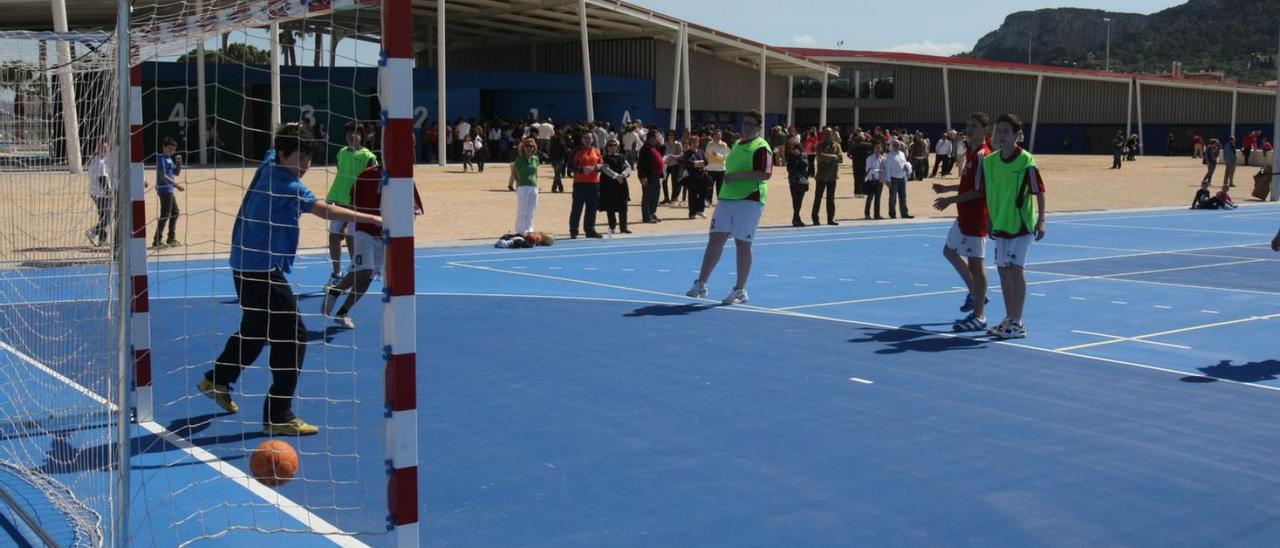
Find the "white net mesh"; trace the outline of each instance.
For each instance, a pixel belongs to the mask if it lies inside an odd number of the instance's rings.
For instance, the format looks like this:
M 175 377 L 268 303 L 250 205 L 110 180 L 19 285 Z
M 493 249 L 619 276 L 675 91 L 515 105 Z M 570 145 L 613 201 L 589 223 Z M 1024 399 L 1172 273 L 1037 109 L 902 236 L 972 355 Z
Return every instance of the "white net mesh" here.
M 118 329 L 116 324 L 115 267 L 112 261 L 114 161 L 98 162 L 94 153 L 101 144 L 107 157 L 114 153 L 116 118 L 114 43 L 108 34 L 59 35 L 50 33 L 0 32 L 0 493 L 45 511 L 38 515 L 41 539 L 63 545 L 100 545 L 105 531 L 115 523 L 112 473 L 116 467 Z
M 147 190 L 148 237 L 160 244 L 150 249 L 151 321 L 156 421 L 181 440 L 157 440 L 136 463 L 154 459 L 157 471 L 138 475 L 134 544 L 167 545 L 212 539 L 234 542 L 258 533 L 290 533 L 291 542 L 324 536 L 338 542 L 373 542 L 388 531 L 383 449 L 381 322 L 377 285 L 343 320 L 321 314 L 322 289 L 329 279 L 329 223 L 306 213 L 297 222 L 300 252 L 291 269 L 271 285 L 271 302 L 261 299 L 248 284 L 238 294 L 229 260 L 237 215 L 253 208 L 247 200 L 268 200 L 297 214 L 297 195 L 253 180 L 272 144 L 274 108 L 282 122 L 301 122 L 315 134 L 313 162 L 300 181 L 320 198 L 327 196 L 337 175 L 335 161 L 345 142 L 342 128 L 352 120 L 376 130 L 379 109 L 376 93 L 380 13 L 376 2 L 309 3 L 295 2 L 162 2 L 134 10 L 131 21 L 135 65 L 140 66 Z M 293 316 L 280 313 L 283 292 L 294 294 L 306 341 L 291 412 L 320 430 L 313 436 L 273 436 L 292 444 L 299 456 L 298 476 L 283 486 L 267 487 L 252 478 L 251 454 L 264 440 L 264 405 L 277 379 L 271 365 L 294 342 Z M 196 387 L 229 356 L 249 366 L 230 385 L 239 413 L 227 413 Z M 264 232 L 266 244 L 244 244 L 251 252 L 282 245 L 293 225 L 290 213 L 275 211 L 261 223 L 244 223 Z M 175 165 L 173 201 L 180 213 L 161 227 L 158 162 Z M 279 102 L 272 99 L 270 23 L 278 23 L 280 47 Z M 256 313 L 266 317 L 264 330 L 250 333 L 240 319 Z M 206 66 L 202 115 L 197 64 L 202 44 Z M 344 244 L 341 254 L 342 272 L 350 272 L 351 257 Z M 166 155 L 165 142 L 171 139 L 175 149 Z M 230 380 L 218 374 L 216 385 Z M 380 158 L 375 142 L 368 147 Z

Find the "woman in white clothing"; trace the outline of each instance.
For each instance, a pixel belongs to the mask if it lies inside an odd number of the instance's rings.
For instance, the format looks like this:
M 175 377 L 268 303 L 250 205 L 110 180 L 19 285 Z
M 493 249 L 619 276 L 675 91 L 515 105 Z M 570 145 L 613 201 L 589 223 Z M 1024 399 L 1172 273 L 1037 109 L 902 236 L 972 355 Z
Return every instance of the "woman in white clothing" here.
M 111 195 L 113 187 L 111 179 L 111 163 L 108 158 L 110 144 L 106 142 L 101 142 L 96 153 L 90 160 L 89 171 L 89 190 L 98 214 L 98 221 L 95 226 L 87 230 L 85 235 L 90 244 L 96 247 L 103 245 L 109 236 L 108 228 L 112 219 L 112 202 Z
M 540 163 L 537 142 L 532 138 L 526 138 L 521 143 L 518 150 L 518 155 L 511 165 L 509 185 L 517 188 L 517 216 L 515 226 L 515 234 L 525 234 L 534 230 L 534 217 L 537 209 L 538 195 L 537 174 Z

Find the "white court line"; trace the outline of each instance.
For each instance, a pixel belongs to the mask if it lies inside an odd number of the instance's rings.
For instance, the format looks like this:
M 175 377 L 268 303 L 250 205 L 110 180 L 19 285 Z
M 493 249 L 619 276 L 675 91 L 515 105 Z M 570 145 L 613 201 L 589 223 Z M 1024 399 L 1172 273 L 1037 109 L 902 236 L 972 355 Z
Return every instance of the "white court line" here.
M 1180 328 L 1135 336 L 1113 341 L 1104 341 L 1058 348 L 1054 350 L 1064 352 L 1084 348 L 1100 346 L 1126 341 L 1135 341 L 1148 338 L 1164 336 L 1242 323 L 1280 318 L 1280 313 L 1263 316 L 1251 316 L 1244 318 Z
M 223 476 L 239 485 L 305 526 L 313 533 L 318 534 L 340 546 L 356 548 L 369 546 L 349 534 L 339 529 L 277 491 L 266 486 L 206 450 L 195 445 L 153 421 L 135 423 L 145 430 L 161 438 L 192 458 L 209 466 Z M 62 382 L 77 392 L 107 407 L 109 411 L 118 412 L 118 406 L 94 392 L 0 340 L 0 348 L 35 368 Z
M 1094 279 L 1109 279 L 1117 277 L 1169 272 L 1220 267 L 1251 263 L 1264 262 L 1264 259 L 1245 259 L 1243 260 L 1210 264 L 1147 270 L 1092 276 L 1081 276 L 1081 278 Z M 1041 274 L 1051 274 L 1063 276 L 1078 276 L 1072 274 L 1039 270 L 1032 271 Z
M 995 340 L 968 336 L 960 334 L 931 331 L 858 320 L 850 320 L 779 309 L 775 309 L 746 304 L 729 306 L 713 306 L 712 309 L 739 312 L 759 313 L 818 320 L 890 330 L 896 330 L 947 339 L 956 338 L 976 341 L 1001 346 L 1006 346 L 1059 355 L 1079 358 L 1088 361 L 1127 366 L 1145 370 L 1156 371 L 1179 376 L 1211 379 L 1228 384 L 1276 392 L 1280 392 L 1280 386 L 1274 386 L 1244 382 L 1128 361 L 1076 353 L 1065 350 L 1046 348 L 1003 340 Z M 654 295 L 714 303 L 712 299 L 693 299 L 677 294 L 570 278 L 514 271 L 482 266 L 458 264 L 462 267 L 521 276 L 541 278 L 592 286 L 609 288 Z M 1202 325 L 1183 330 L 1201 328 Z M 1174 330 L 1167 333 L 1179 332 L 1182 330 Z M 666 304 L 656 302 L 652 304 Z
M 1085 226 L 1093 228 L 1109 228 L 1141 230 L 1159 232 L 1183 232 L 1213 234 L 1251 236 L 1274 236 L 1274 234 L 1268 234 L 1247 232 L 1176 228 L 1129 225 L 1116 225 L 1095 223 L 1082 220 L 1078 221 L 1058 221 L 1058 224 L 1064 224 Z
M 1162 251 L 1114 248 L 1103 248 L 1091 246 L 1079 246 L 1059 244 L 1046 244 L 1042 242 L 1036 244 L 1053 246 L 1120 251 L 1133 251 L 1125 254 L 1046 261 L 1030 262 L 1024 266 L 1029 267 L 1056 264 L 1095 261 L 1111 259 L 1161 255 L 1195 256 L 1200 257 L 1232 259 L 1245 259 L 1249 257 L 1192 253 L 1196 251 L 1219 249 L 1242 248 L 1257 246 L 1262 244 L 1255 243 L 1180 249 Z M 1280 259 L 1258 259 L 1262 260 L 1275 260 L 1280 261 Z
M 1112 340 L 1104 342 L 1110 343 L 1127 342 L 1134 342 L 1159 346 L 1176 348 L 1184 350 L 1191 350 L 1190 346 L 1179 345 L 1159 342 L 1155 341 L 1149 341 L 1137 338 L 1120 336 L 1080 330 L 1071 330 L 1072 333 L 1094 336 L 1104 337 Z M 1067 349 L 1076 348 L 1074 347 L 1063 347 Z
M 849 380 L 857 383 L 870 385 L 875 383 L 873 381 L 857 377 L 850 377 Z

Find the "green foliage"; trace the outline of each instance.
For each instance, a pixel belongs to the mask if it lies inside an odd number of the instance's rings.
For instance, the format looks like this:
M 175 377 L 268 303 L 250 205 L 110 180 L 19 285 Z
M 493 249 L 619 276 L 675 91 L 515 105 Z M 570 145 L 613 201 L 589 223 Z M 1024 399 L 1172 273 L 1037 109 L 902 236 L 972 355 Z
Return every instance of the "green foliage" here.
M 232 43 L 224 50 L 210 50 L 205 53 L 206 63 L 215 64 L 244 64 L 265 65 L 269 63 L 270 53 L 266 50 L 239 43 Z M 195 49 L 177 58 L 179 63 L 194 62 L 197 54 Z

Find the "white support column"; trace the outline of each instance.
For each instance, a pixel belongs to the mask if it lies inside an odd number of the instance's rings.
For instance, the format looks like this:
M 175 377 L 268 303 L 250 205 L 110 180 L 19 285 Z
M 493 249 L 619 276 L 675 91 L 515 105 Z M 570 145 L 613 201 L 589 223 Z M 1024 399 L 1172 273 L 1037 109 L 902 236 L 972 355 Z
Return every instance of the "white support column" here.
M 1277 81 L 1275 111 L 1272 139 L 1273 146 L 1280 144 L 1280 48 L 1277 51 Z M 1271 184 L 1270 201 L 1275 201 L 1280 200 L 1280 162 L 1280 149 L 1272 150 L 1273 164 L 1273 174 Z
M 1136 85 L 1137 122 L 1137 128 L 1139 139 L 1139 154 L 1144 156 L 1144 134 L 1142 108 L 1142 89 L 1141 82 L 1137 80 Z
M 766 91 L 767 47 L 762 44 L 761 48 L 759 66 L 759 110 L 763 118 L 766 111 Z M 762 128 L 763 131 L 768 128 Z
M 199 160 L 202 165 L 207 165 L 209 162 L 207 126 L 206 80 L 205 71 L 206 66 L 205 49 L 205 39 L 201 38 L 197 46 L 196 66 L 197 78 L 197 149 L 199 153 Z M 198 17 L 203 17 L 203 2 L 198 0 L 196 4 L 196 12 Z
M 1031 133 L 1028 150 L 1033 153 L 1035 149 L 1036 138 L 1038 126 L 1038 114 L 1040 106 L 1042 88 L 1044 77 L 1043 73 L 1037 76 L 1036 88 L 1033 106 L 1033 111 L 1031 129 Z
M 1232 89 L 1231 106 L 1230 129 L 1229 136 L 1236 136 L 1236 130 L 1238 107 L 1238 89 Z
M 692 127 L 691 96 L 690 86 L 691 86 L 690 72 L 689 43 L 689 35 L 686 23 L 682 23 L 683 32 L 682 57 L 681 67 L 682 75 L 682 82 L 685 138 L 687 141 L 687 136 Z
M 71 64 L 72 60 L 69 41 L 57 40 L 56 45 L 59 66 L 57 73 L 59 80 L 65 138 L 66 157 L 69 171 L 74 174 L 82 173 L 83 163 L 79 133 L 78 110 Z M 51 0 L 54 30 L 58 32 L 68 32 L 68 27 L 65 0 Z
M 1134 79 L 1131 78 L 1128 83 L 1127 106 L 1126 123 L 1125 138 L 1127 139 L 1132 133 L 1133 104 L 1134 86 Z
M 448 141 L 447 110 L 446 45 L 446 0 L 440 0 L 437 4 L 436 52 L 437 58 L 437 118 L 438 122 L 437 137 L 438 165 L 444 167 L 447 163 L 447 145 Z
M 787 84 L 788 88 L 787 99 L 786 127 L 790 127 L 794 125 L 794 111 L 793 98 L 794 76 L 789 75 Z
M 279 27 L 279 23 L 271 23 L 269 27 L 270 39 L 270 83 L 271 105 L 271 134 L 273 142 L 276 129 L 282 122 L 281 107 L 281 89 Z
M 117 7 L 116 80 L 118 108 L 116 135 L 116 225 L 114 237 L 114 250 L 117 268 L 117 336 L 116 341 L 118 352 L 115 376 L 115 392 L 110 395 L 124 411 L 133 406 L 131 399 L 137 378 L 133 374 L 135 359 L 133 348 L 133 323 L 130 319 L 135 301 L 131 298 L 134 282 L 130 253 L 140 251 L 144 264 L 146 255 L 145 231 L 138 250 L 133 244 L 133 207 L 131 183 L 133 176 L 131 141 L 133 122 L 131 114 L 135 108 L 141 114 L 141 106 L 132 104 L 132 77 L 130 67 L 130 49 L 129 22 L 130 0 L 119 0 Z M 116 418 L 115 430 L 116 440 L 114 465 L 115 469 L 112 481 L 112 509 L 115 521 L 111 542 L 113 546 L 127 546 L 130 539 L 130 501 L 132 493 L 130 486 L 133 427 L 128 412 L 119 412 Z M 146 273 L 145 263 L 141 269 Z M 141 210 L 145 212 L 145 201 Z
M 824 70 L 821 76 L 822 80 L 820 100 L 819 125 L 820 128 L 825 128 L 827 124 L 828 96 L 829 74 Z
M 591 73 L 589 39 L 588 31 L 586 7 L 586 0 L 579 0 L 579 22 L 583 72 L 585 92 L 585 103 L 587 122 L 595 122 L 593 102 L 592 77 Z
M 685 35 L 687 28 L 682 24 L 676 35 L 676 39 L 673 45 L 675 52 L 673 63 L 673 68 L 669 122 L 667 129 L 673 131 L 676 129 L 677 117 L 679 106 L 679 97 L 681 69 L 683 56 L 682 48 L 685 42 Z
M 944 110 L 946 119 L 945 123 L 944 132 L 951 129 L 953 122 L 951 107 L 949 87 L 949 72 L 948 67 L 944 65 L 942 68 L 942 76 L 944 103 Z M 1038 98 L 1039 93 L 1037 93 Z

